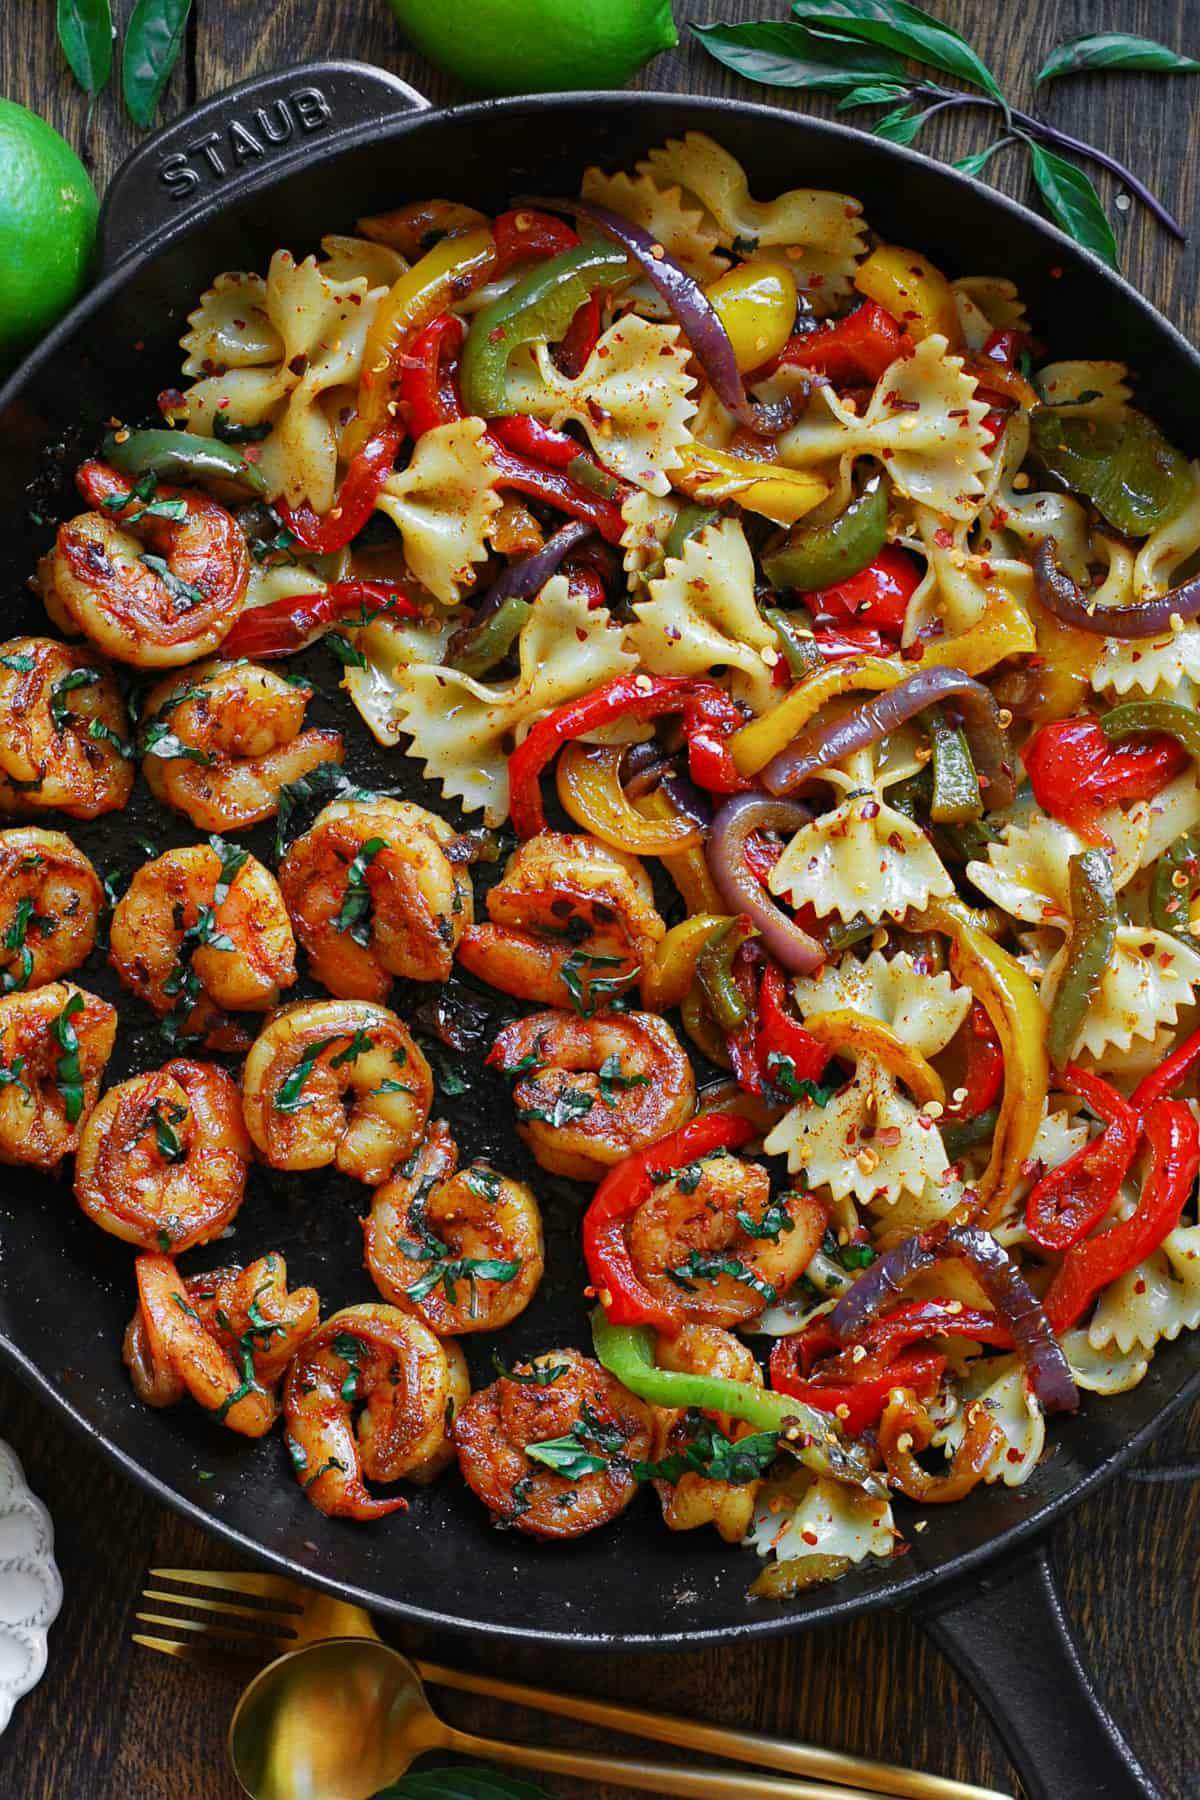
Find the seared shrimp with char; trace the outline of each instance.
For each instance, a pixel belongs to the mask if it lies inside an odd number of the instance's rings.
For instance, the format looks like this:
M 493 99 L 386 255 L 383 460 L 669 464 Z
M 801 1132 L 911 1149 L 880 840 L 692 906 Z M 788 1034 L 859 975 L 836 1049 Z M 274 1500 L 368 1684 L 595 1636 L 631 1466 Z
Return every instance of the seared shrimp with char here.
M 0 831 L 0 993 L 38 987 L 74 972 L 95 948 L 105 890 L 91 861 L 62 833 L 29 826 Z
M 455 949 L 474 915 L 470 878 L 445 850 L 457 835 L 448 823 L 415 803 L 385 798 L 334 801 L 321 812 L 311 828 L 292 844 L 279 870 L 282 891 L 314 976 L 335 995 L 354 999 L 385 1000 L 394 977 L 444 983 L 451 973 Z
M 362 1001 L 320 1000 L 296 1003 L 275 1013 L 251 1047 L 243 1073 L 243 1108 L 251 1137 L 268 1164 L 279 1169 L 304 1170 L 336 1165 L 343 1173 L 376 1186 L 418 1145 L 424 1133 L 434 1096 L 430 1066 L 401 1020 L 387 1008 Z
M 577 1004 L 588 1014 L 602 1009 L 634 983 L 666 928 L 654 905 L 650 879 L 640 861 L 589 836 L 545 831 L 517 846 L 500 881 L 487 893 L 488 922 L 465 930 L 458 954 L 463 966 L 482 980 L 518 998 L 556 1006 Z
M 332 1315 L 309 1337 L 289 1369 L 284 1394 L 287 1445 L 297 1477 L 310 1501 L 324 1514 L 369 1521 L 407 1506 L 403 1496 L 386 1499 L 370 1493 L 364 1478 L 387 1485 L 403 1479 L 426 1485 L 453 1459 L 452 1425 L 469 1392 L 469 1377 L 461 1350 L 453 1339 L 438 1339 L 419 1319 L 379 1302 L 349 1306 Z
M 86 820 L 126 807 L 135 781 L 129 717 L 113 674 L 90 650 L 43 637 L 21 637 L 0 644 L 0 814 L 21 817 L 52 809 Z
M 84 1126 L 75 1165 L 75 1195 L 84 1213 L 104 1230 L 148 1250 L 177 1253 L 216 1238 L 231 1223 L 242 1202 L 252 1147 L 243 1121 L 239 1091 L 231 1076 L 215 1065 L 174 1058 L 161 1069 L 140 1074 L 106 1091 Z
M 245 537 L 229 510 L 199 490 L 158 485 L 150 499 L 140 498 L 127 478 L 105 463 L 89 460 L 77 471 L 76 482 L 82 496 L 94 509 L 61 524 L 54 548 L 38 568 L 43 600 L 50 617 L 65 632 L 83 635 L 113 659 L 145 668 L 177 668 L 215 650 L 240 613 L 249 577 L 250 563 Z
M 188 670 L 184 677 L 168 677 L 153 687 L 143 707 L 142 770 L 155 799 L 187 817 L 200 831 L 239 831 L 276 815 L 281 788 L 304 777 L 320 764 L 342 762 L 345 748 L 339 731 L 304 727 L 304 715 L 314 690 L 261 666 L 213 660 Z
M 535 1293 L 544 1269 L 543 1222 L 532 1190 L 479 1161 L 459 1169 L 457 1148 L 444 1121 L 433 1123 L 425 1141 L 376 1193 L 364 1228 L 366 1267 L 386 1301 L 420 1316 L 438 1336 L 500 1329 L 523 1311 Z
M 68 982 L 54 982 L 30 992 L 15 992 L 0 998 L 0 1163 L 51 1169 L 77 1148 L 82 1127 L 95 1104 L 116 1036 L 117 1011 L 106 1001 Z
M 741 1467 L 735 1452 L 725 1458 L 725 1467 L 739 1479 L 718 1479 L 687 1468 L 674 1480 L 656 1478 L 654 1483 L 668 1528 L 677 1532 L 712 1524 L 725 1542 L 739 1544 L 749 1532 L 761 1479 L 753 1461 Z M 704 1323 L 687 1323 L 676 1337 L 659 1336 L 654 1351 L 658 1367 L 685 1373 L 716 1377 L 762 1387 L 764 1376 L 749 1347 L 726 1330 Z M 686 1410 L 654 1408 L 653 1463 L 697 1454 L 697 1418 Z M 722 1438 L 734 1443 L 754 1434 L 754 1426 L 716 1414 L 711 1421 Z

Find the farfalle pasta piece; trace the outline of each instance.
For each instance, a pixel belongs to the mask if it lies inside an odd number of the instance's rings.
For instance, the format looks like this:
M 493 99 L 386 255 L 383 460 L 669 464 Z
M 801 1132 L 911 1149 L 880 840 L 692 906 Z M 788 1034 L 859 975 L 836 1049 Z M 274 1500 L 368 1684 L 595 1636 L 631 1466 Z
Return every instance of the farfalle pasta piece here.
M 828 964 L 817 977 L 797 977 L 793 993 L 802 1016 L 847 1009 L 888 1024 L 908 1047 L 928 1059 L 945 1048 L 962 1024 L 971 1006 L 970 990 L 956 984 L 947 972 L 932 974 L 918 970 L 911 956 L 903 952 L 889 959 L 876 950 L 863 963 L 848 955 L 836 964 Z
M 1028 1386 L 1022 1362 L 1015 1354 L 980 1357 L 944 1391 L 933 1413 L 937 1421 L 931 1442 L 934 1447 L 943 1447 L 949 1459 L 961 1443 L 965 1430 L 965 1414 L 972 1405 L 982 1404 L 1003 1433 L 1004 1447 L 992 1461 L 982 1479 L 989 1484 L 1000 1482 L 1009 1487 L 1021 1486 L 1035 1468 L 1045 1446 L 1045 1417 Z
M 1200 953 L 1165 932 L 1134 926 L 1117 927 L 1112 950 L 1096 991 L 1089 1004 L 1075 1049 L 1086 1053 L 1101 1072 L 1108 1069 L 1105 1053 L 1110 1047 L 1119 1053 L 1128 1051 L 1135 1039 L 1152 1040 L 1161 1027 L 1177 1024 L 1180 1008 L 1191 1003 L 1200 984 Z M 1038 995 L 1049 1014 L 1056 994 L 1069 950 L 1065 944 L 1045 973 Z
M 631 491 L 622 502 L 621 511 L 624 527 L 620 542 L 624 552 L 623 569 L 631 583 L 645 580 L 662 570 L 664 562 L 664 547 L 679 510 L 677 502 L 667 497 L 653 495 L 640 487 Z
M 1032 925 L 1069 927 L 1069 861 L 1088 847 L 1067 825 L 1036 809 L 1023 810 L 1001 829 L 999 838 L 988 846 L 986 860 L 973 860 L 967 864 L 967 877 L 980 892 L 1015 918 Z M 1118 893 L 1129 882 L 1139 865 L 1150 824 L 1150 812 L 1146 802 L 1135 802 L 1126 813 L 1115 807 L 1101 815 L 1101 826 L 1113 844 L 1113 881 Z
M 723 245 L 746 257 L 761 251 L 784 252 L 800 291 L 807 293 L 817 309 L 823 311 L 848 294 L 857 262 L 865 250 L 861 203 L 849 196 L 825 190 L 792 189 L 765 203 L 751 198 L 745 173 L 737 159 L 705 134 L 694 131 L 653 151 L 637 168 L 660 184 L 677 184 L 698 199 L 718 229 Z
M 791 467 L 804 467 L 861 456 L 880 458 L 898 492 L 952 519 L 974 519 L 984 495 L 983 473 L 989 465 L 984 403 L 975 398 L 976 380 L 964 371 L 962 359 L 949 353 L 946 339 L 935 334 L 924 339 L 912 354 L 891 364 L 877 382 L 865 413 L 860 416 L 839 399 L 831 387 L 816 388 L 805 415 L 779 439 L 780 460 Z
M 973 628 L 998 601 L 1028 616 L 1033 592 L 1033 572 L 1028 562 L 991 553 L 977 554 L 968 547 L 969 523 L 960 522 L 950 529 L 932 509 L 919 505 L 913 508 L 916 546 L 926 559 L 926 572 L 912 596 L 905 617 L 903 640 L 905 645 L 921 639 L 931 621 L 939 621 L 944 635 L 957 636 Z
M 608 175 L 595 166 L 584 171 L 580 191 L 584 199 L 604 206 L 645 229 L 658 244 L 698 282 L 705 284 L 719 277 L 729 265 L 717 252 L 717 231 L 705 221 L 702 212 L 686 205 L 678 182 L 662 187 L 646 172 L 632 176 L 623 171 Z M 645 283 L 646 292 L 661 306 L 658 295 Z
M 732 693 L 759 712 L 767 707 L 774 696 L 773 667 L 778 658 L 778 641 L 755 604 L 753 559 L 742 528 L 736 520 L 727 519 L 685 540 L 680 559 L 669 561 L 662 576 L 648 583 L 648 599 L 633 606 L 637 621 L 628 628 L 627 641 L 647 671 L 658 674 L 699 675 L 717 667 L 730 669 Z M 763 650 L 770 654 L 770 663 L 763 660 Z
M 989 331 L 1001 329 L 1024 329 L 1027 325 L 1026 310 L 1015 283 L 1007 278 L 990 276 L 961 277 L 951 283 L 956 298 L 961 297 L 981 313 L 988 323 Z
M 690 353 L 677 325 L 657 323 L 630 313 L 608 327 L 577 378 L 566 377 L 556 366 L 545 343 L 518 353 L 509 366 L 508 394 L 512 410 L 558 427 L 571 420 L 581 424 L 605 468 L 660 497 L 671 491 L 668 471 L 679 466 L 681 445 L 689 439 L 688 422 L 697 410 L 691 395 L 697 383 L 688 372 Z
M 887 916 L 901 918 L 911 908 L 922 908 L 932 896 L 949 897 L 954 885 L 927 837 L 913 821 L 878 797 L 874 785 L 874 766 L 869 751 L 846 759 L 846 774 L 834 770 L 825 772 L 850 790 L 841 804 L 797 830 L 769 875 L 771 893 L 787 898 L 794 908 L 811 904 L 820 916 L 836 913 L 847 922 L 861 914 L 874 923 Z
M 1200 682 L 1200 625 L 1188 622 L 1177 631 L 1165 633 L 1162 639 L 1138 640 L 1107 639 L 1090 677 L 1093 687 L 1121 697 L 1131 693 L 1194 702 L 1193 685 Z M 1200 461 L 1191 465 L 1193 494 L 1186 507 L 1147 537 L 1128 569 L 1130 554 L 1127 550 L 1121 563 L 1121 576 L 1128 574 L 1127 591 L 1113 594 L 1113 600 L 1140 600 L 1163 594 L 1173 585 L 1182 566 L 1191 562 L 1200 548 Z M 1097 595 L 1098 604 L 1106 603 L 1107 595 Z
M 1040 544 L 1053 537 L 1057 563 L 1081 584 L 1090 582 L 1090 566 L 1095 560 L 1086 507 L 1069 493 L 1029 488 L 1025 466 L 1030 444 L 1030 419 L 1023 410 L 1010 413 L 1002 435 L 995 473 L 979 513 L 973 547 L 980 556 L 990 557 L 1032 556 Z
M 758 1496 L 753 1521 L 746 1541 L 764 1558 L 774 1554 L 780 1562 L 815 1555 L 845 1557 L 856 1563 L 870 1556 L 890 1557 L 899 1537 L 888 1501 L 865 1494 L 862 1489 L 799 1471 L 763 1484 Z
M 369 289 L 365 277 L 340 282 L 327 275 L 314 256 L 298 264 L 282 249 L 273 255 L 265 283 L 253 276 L 222 275 L 189 319 L 184 374 L 200 377 L 186 392 L 189 428 L 212 436 L 218 412 L 241 425 L 271 424 L 271 432 L 258 447 L 258 463 L 271 498 L 282 497 L 295 506 L 307 500 L 319 513 L 329 510 L 335 495 L 342 416 L 353 409 L 367 331 L 386 288 Z
M 328 234 L 321 239 L 322 273 L 331 281 L 346 282 L 361 278 L 366 281 L 369 289 L 392 286 L 410 268 L 406 258 L 389 246 L 361 237 L 339 234 Z
M 1093 1351 L 1152 1352 L 1160 1341 L 1174 1341 L 1182 1331 L 1200 1329 L 1200 1225 L 1177 1226 L 1150 1257 L 1102 1290 L 1087 1332 L 1087 1340 Z
M 412 739 L 407 754 L 423 761 L 427 777 L 440 783 L 446 797 L 460 800 L 467 810 L 483 810 L 488 824 L 503 823 L 509 808 L 507 757 L 538 716 L 637 666 L 605 609 L 590 610 L 585 595 L 572 596 L 566 577 L 556 576 L 543 588 L 519 637 L 519 673 L 509 683 L 487 684 L 438 664 L 416 664 L 399 671 L 395 715 L 401 731 Z
M 1053 407 L 1061 417 L 1121 412 L 1133 396 L 1127 378 L 1130 370 L 1118 361 L 1095 359 L 1074 359 L 1045 364 L 1036 374 L 1036 386 L 1045 404 Z
M 402 536 L 406 561 L 416 579 L 443 604 L 455 604 L 462 586 L 472 579 L 473 565 L 487 559 L 487 528 L 502 503 L 494 488 L 495 475 L 485 425 L 479 418 L 466 418 L 423 433 L 406 468 L 388 476 L 375 505 L 393 521 Z
M 769 1155 L 785 1155 L 790 1173 L 804 1172 L 809 1187 L 827 1186 L 835 1202 L 851 1197 L 860 1204 L 876 1208 L 895 1205 L 904 1194 L 930 1199 L 936 1211 L 936 1193 L 950 1164 L 938 1129 L 902 1089 L 897 1079 L 874 1055 L 862 1054 L 857 1061 L 854 1076 L 822 1106 L 806 1099 L 796 1104 L 775 1124 L 763 1145 Z
M 1136 1349 L 1124 1353 L 1111 1344 L 1102 1350 L 1095 1349 L 1090 1343 L 1086 1329 L 1079 1327 L 1068 1332 L 1059 1339 L 1076 1385 L 1082 1390 L 1103 1395 L 1111 1395 L 1126 1392 L 1139 1385 L 1149 1369 L 1151 1353 Z
M 365 658 L 365 667 L 347 666 L 342 681 L 363 721 L 379 744 L 393 748 L 404 734 L 403 714 L 398 708 L 402 677 L 410 666 L 438 664 L 459 619 L 451 612 L 426 621 L 376 619 L 351 634 L 357 651 Z

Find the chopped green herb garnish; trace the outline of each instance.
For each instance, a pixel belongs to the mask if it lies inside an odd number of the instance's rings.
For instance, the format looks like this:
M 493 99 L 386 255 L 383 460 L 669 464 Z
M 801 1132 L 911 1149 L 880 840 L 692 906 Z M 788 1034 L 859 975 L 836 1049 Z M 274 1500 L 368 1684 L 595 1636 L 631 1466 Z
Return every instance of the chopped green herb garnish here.
M 784 1095 L 792 1100 L 807 1099 L 822 1109 L 837 1090 L 835 1086 L 826 1087 L 808 1078 L 797 1078 L 793 1059 L 781 1053 L 771 1051 L 767 1057 L 767 1080 Z
M 35 660 L 32 656 L 22 653 L 15 653 L 7 655 L 0 656 L 0 665 L 16 672 L 24 673 L 32 672 L 36 665 Z
M 148 726 L 142 735 L 140 747 L 143 756 L 150 756 L 165 760 L 187 760 L 203 766 L 209 765 L 215 760 L 212 754 L 197 747 L 185 743 L 163 720 L 155 718 Z
M 620 956 L 596 955 L 575 948 L 565 959 L 560 972 L 562 983 L 566 987 L 573 1008 L 583 1018 L 591 1018 L 606 1000 L 615 1004 L 638 978 L 637 966 L 628 966 L 628 959 Z M 619 975 L 601 975 L 592 972 L 606 968 L 623 970 Z
M 347 1405 L 364 1396 L 360 1393 L 361 1375 L 360 1363 L 367 1349 L 360 1339 L 350 1333 L 340 1332 L 334 1336 L 330 1345 L 331 1351 L 347 1364 L 347 1373 L 340 1387 L 340 1397 Z
M 231 418 L 226 411 L 217 410 L 212 417 L 213 432 L 218 441 L 232 445 L 254 444 L 263 441 L 271 432 L 273 428 L 269 420 L 250 425 L 241 423 Z
M 175 1102 L 167 1102 L 160 1096 L 153 1101 L 148 1113 L 147 1124 L 153 1127 L 156 1147 L 161 1157 L 168 1163 L 177 1163 L 183 1159 L 185 1151 L 175 1127 L 183 1122 L 188 1116 L 188 1106 Z
M 141 563 L 159 577 L 179 612 L 186 612 L 197 606 L 205 604 L 205 595 L 199 588 L 177 576 L 164 558 L 144 551 L 139 558 Z
M 312 1102 L 304 1098 L 303 1090 L 322 1054 L 340 1041 L 347 1034 L 338 1033 L 314 1043 L 276 1091 L 273 1103 L 276 1111 L 294 1115 Z M 359 1029 L 352 1034 L 345 1048 L 330 1060 L 330 1068 L 340 1067 L 355 1060 L 371 1048 L 372 1040 L 367 1031 Z
M 103 720 L 97 716 L 93 716 L 88 723 L 88 735 L 93 741 L 109 743 L 125 761 L 131 761 L 135 758 L 136 752 L 135 745 L 124 738 Z
M 463 1173 L 464 1182 L 470 1191 L 478 1197 L 493 1205 L 498 1202 L 502 1189 L 502 1178 L 498 1172 L 486 1165 L 474 1162 Z
M 326 762 L 317 765 L 306 774 L 280 787 L 278 799 L 277 827 L 275 848 L 277 857 L 282 857 L 288 841 L 286 836 L 295 808 L 301 803 L 310 799 L 327 798 L 351 787 L 339 763 Z
M 542 1106 L 534 1105 L 516 1109 L 516 1116 L 519 1122 L 539 1121 L 560 1129 L 583 1117 L 591 1111 L 595 1103 L 595 1096 L 581 1089 L 564 1083 L 555 1094 L 549 1112 Z
M 66 696 L 72 691 L 97 685 L 101 678 L 98 669 L 78 668 L 57 679 L 50 685 L 49 706 L 55 732 L 60 735 L 66 728 L 72 716 L 72 709 L 67 705 Z
M 335 930 L 349 933 L 353 940 L 364 948 L 369 947 L 371 940 L 371 895 L 367 880 L 367 869 L 379 852 L 388 847 L 385 838 L 373 837 L 364 842 L 348 868 L 346 891 L 340 908 L 333 922 Z
M 545 1388 L 552 1386 L 569 1368 L 569 1364 L 531 1361 L 526 1371 L 518 1371 L 506 1366 L 501 1359 L 498 1352 L 493 1352 L 492 1365 L 498 1375 L 520 1385 L 529 1385 Z
M 352 644 L 349 639 L 336 632 L 328 632 L 322 640 L 324 645 L 344 667 L 367 669 L 366 655 Z
M 664 1271 L 676 1285 L 693 1292 L 700 1281 L 713 1281 L 724 1275 L 736 1280 L 759 1295 L 767 1305 L 773 1304 L 777 1298 L 776 1289 L 760 1277 L 746 1264 L 738 1258 L 692 1249 L 680 1264 L 668 1268 Z
M 792 1232 L 795 1228 L 795 1222 L 790 1213 L 788 1203 L 793 1196 L 786 1193 L 769 1200 L 759 1220 L 755 1221 L 747 1211 L 739 1210 L 735 1215 L 737 1223 L 746 1234 L 755 1239 L 777 1242 L 783 1234 Z
M 57 1063 L 56 1083 L 62 1096 L 66 1120 L 70 1125 L 77 1123 L 82 1113 L 84 1097 L 83 1080 L 80 1061 L 80 1046 L 73 1019 L 85 1010 L 85 998 L 80 992 L 71 995 L 51 1026 L 52 1033 L 61 1051 Z
M 621 1071 L 619 1053 L 614 1051 L 603 1062 L 598 1071 L 598 1082 L 602 1101 L 608 1108 L 615 1108 L 618 1103 L 616 1096 L 619 1091 L 649 1084 L 649 1077 L 643 1074 L 626 1075 Z
M 778 1434 L 770 1431 L 748 1435 L 738 1440 L 731 1440 L 719 1431 L 711 1421 L 699 1412 L 689 1411 L 683 1421 L 692 1435 L 691 1441 L 682 1449 L 654 1463 L 638 1462 L 633 1465 L 634 1476 L 640 1481 L 661 1480 L 674 1485 L 687 1473 L 695 1473 L 707 1479 L 735 1485 L 745 1485 L 758 1479 L 769 1469 L 779 1453 Z
M 25 1065 L 25 1060 L 23 1056 L 15 1056 L 11 1064 L 0 1063 L 0 1088 L 11 1085 L 16 1086 L 24 1092 L 28 1098 L 32 1098 L 30 1089 L 22 1078 Z

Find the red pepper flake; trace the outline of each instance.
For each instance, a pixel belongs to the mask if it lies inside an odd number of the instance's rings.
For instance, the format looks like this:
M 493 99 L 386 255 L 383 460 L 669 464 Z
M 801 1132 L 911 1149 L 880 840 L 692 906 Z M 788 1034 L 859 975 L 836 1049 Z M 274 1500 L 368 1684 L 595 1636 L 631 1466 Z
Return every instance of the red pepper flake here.
M 810 1529 L 806 1529 L 800 1534 L 804 1542 L 811 1546 L 816 1546 L 819 1542 L 819 1538 L 817 1534 Z
M 1012 1447 L 1007 1450 L 1006 1455 L 1006 1460 L 1012 1464 L 1019 1464 L 1023 1459 L 1024 1454 L 1019 1448 Z
M 934 534 L 934 541 L 939 547 L 947 550 L 953 548 L 955 538 L 949 528 L 943 526 L 938 528 Z

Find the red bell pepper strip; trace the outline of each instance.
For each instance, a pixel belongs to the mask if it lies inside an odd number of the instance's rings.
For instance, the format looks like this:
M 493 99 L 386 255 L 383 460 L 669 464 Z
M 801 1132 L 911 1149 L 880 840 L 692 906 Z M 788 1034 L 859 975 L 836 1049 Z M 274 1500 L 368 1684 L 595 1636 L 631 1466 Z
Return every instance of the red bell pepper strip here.
M 369 522 L 377 498 L 394 465 L 397 451 L 404 434 L 399 423 L 371 437 L 351 462 L 331 512 L 321 517 L 305 502 L 295 510 L 282 501 L 275 507 L 285 526 L 306 550 L 316 554 L 328 554 L 346 547 Z
M 874 1320 L 853 1342 L 863 1342 L 874 1355 L 891 1357 L 911 1344 L 937 1336 L 959 1336 L 1000 1348 L 1013 1348 L 1011 1329 L 998 1314 L 973 1307 L 958 1301 L 939 1297 L 902 1303 Z
M 1170 1094 L 1200 1061 L 1200 1029 L 1192 1034 L 1155 1070 L 1146 1076 L 1133 1092 L 1129 1104 L 1143 1116 L 1155 1105 Z
M 380 614 L 414 618 L 423 616 L 421 608 L 395 583 L 361 580 L 350 580 L 333 584 L 320 593 L 285 596 L 261 606 L 248 608 L 241 614 L 221 646 L 222 657 L 269 660 L 286 656 L 302 648 L 311 638 L 341 620 L 352 619 L 361 624 Z
M 832 1056 L 832 1051 L 811 1036 L 790 1009 L 788 979 L 778 964 L 769 961 L 764 968 L 758 996 L 758 1051 L 760 1067 L 766 1080 L 776 1087 L 781 1086 L 778 1076 L 781 1061 L 789 1064 L 796 1081 L 819 1080 Z
M 596 569 L 579 563 L 568 563 L 563 566 L 568 579 L 569 591 L 573 596 L 585 598 L 589 610 L 597 610 L 608 605 L 608 594 L 603 578 Z
M 966 1089 L 962 1098 L 946 1108 L 945 1119 L 952 1121 L 964 1121 L 976 1118 L 996 1102 L 1003 1084 L 1004 1062 L 998 1034 L 986 1010 L 978 1000 L 974 1000 L 966 1024 L 966 1053 L 962 1086 Z
M 825 375 L 835 384 L 875 383 L 890 364 L 903 354 L 909 344 L 898 321 L 879 304 L 867 301 L 844 319 L 792 337 L 779 355 L 775 366 L 800 366 Z
M 887 657 L 895 654 L 898 644 L 894 636 L 886 635 L 876 628 L 853 626 L 840 629 L 823 625 L 814 626 L 814 640 L 823 658 L 828 661 L 867 655 Z M 790 685 L 791 678 L 782 659 L 775 669 L 781 685 Z
M 1200 1171 L 1200 1130 L 1187 1103 L 1163 1099 L 1150 1109 L 1143 1128 L 1150 1151 L 1150 1164 L 1136 1212 L 1129 1218 L 1069 1249 L 1042 1303 L 1054 1332 L 1062 1333 L 1078 1322 L 1101 1289 L 1149 1257 L 1176 1224 Z
M 840 626 L 846 624 L 873 628 L 898 644 L 911 598 L 925 573 L 917 559 L 901 548 L 887 545 L 872 563 L 844 581 L 805 595 L 805 602 L 813 617 L 820 647 L 819 628 L 824 625 Z
M 579 441 L 568 433 L 547 426 L 535 419 L 522 415 L 493 419 L 488 427 L 490 435 L 518 454 L 535 459 L 538 463 L 564 469 L 582 453 L 583 447 Z
M 554 360 L 564 375 L 574 380 L 582 371 L 594 350 L 600 334 L 601 316 L 599 293 L 594 291 L 577 311 L 566 333 L 553 350 Z
M 669 1335 L 677 1335 L 685 1320 L 682 1308 L 658 1297 L 644 1286 L 633 1267 L 626 1235 L 627 1224 L 651 1193 L 657 1177 L 698 1160 L 718 1149 L 736 1150 L 757 1134 L 752 1121 L 726 1114 L 701 1114 L 654 1144 L 633 1154 L 611 1169 L 597 1188 L 583 1221 L 583 1248 L 590 1281 L 596 1290 L 609 1323 L 623 1325 L 651 1325 Z
M 524 261 L 547 259 L 578 245 L 580 240 L 576 232 L 563 221 L 547 213 L 527 208 L 516 208 L 497 215 L 492 228 L 496 247 L 496 261 L 489 278 L 494 280 Z
M 464 416 L 451 364 L 463 345 L 464 323 L 456 314 L 444 313 L 434 318 L 417 337 L 407 354 L 399 376 L 399 397 L 403 415 L 414 440 L 437 427 L 461 420 Z
M 527 838 L 545 829 L 545 817 L 539 783 L 542 773 L 563 744 L 620 718 L 649 719 L 668 713 L 683 711 L 686 702 L 709 685 L 688 677 L 629 674 L 615 677 L 589 694 L 560 706 L 534 726 L 508 760 L 511 823 L 520 838 Z
M 1026 1201 L 1026 1224 L 1032 1240 L 1043 1248 L 1064 1252 L 1085 1238 L 1108 1212 L 1131 1165 L 1141 1134 L 1141 1112 L 1102 1079 L 1070 1064 L 1059 1079 L 1059 1086 L 1083 1099 L 1104 1123 L 1106 1129 L 1045 1175 L 1033 1187 Z
M 727 795 L 750 790 L 754 782 L 738 773 L 729 748 L 729 738 L 746 722 L 737 706 L 724 690 L 716 687 L 706 687 L 688 702 L 684 710 L 684 731 L 687 742 L 689 771 L 692 780 L 700 787 L 711 793 Z
M 908 1351 L 897 1356 L 883 1371 L 866 1374 L 856 1380 L 852 1372 L 802 1378 L 797 1370 L 792 1349 L 796 1339 L 779 1339 L 770 1357 L 771 1386 L 775 1391 L 785 1393 L 821 1411 L 836 1415 L 848 1436 L 856 1436 L 878 1420 L 893 1388 L 904 1387 L 915 1391 L 919 1398 L 929 1398 L 934 1394 L 947 1360 L 943 1355 L 929 1351 Z
M 561 468 L 548 467 L 510 449 L 494 431 L 488 430 L 497 485 L 513 488 L 592 525 L 607 542 L 619 544 L 625 528 L 619 502 L 605 498 L 570 479 Z M 573 456 L 580 455 L 580 446 L 573 444 Z
M 1088 843 L 1106 845 L 1108 841 L 1097 823 L 1103 811 L 1120 802 L 1152 798 L 1188 765 L 1188 753 L 1175 738 L 1159 733 L 1112 747 L 1095 717 L 1083 716 L 1049 723 L 1034 734 L 1021 753 L 1035 796 L 1044 810 L 1071 827 Z

